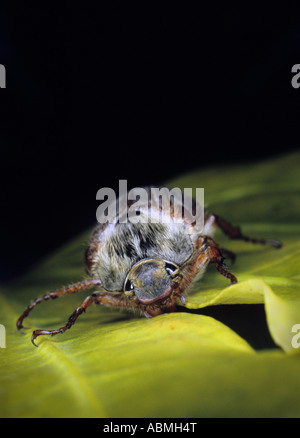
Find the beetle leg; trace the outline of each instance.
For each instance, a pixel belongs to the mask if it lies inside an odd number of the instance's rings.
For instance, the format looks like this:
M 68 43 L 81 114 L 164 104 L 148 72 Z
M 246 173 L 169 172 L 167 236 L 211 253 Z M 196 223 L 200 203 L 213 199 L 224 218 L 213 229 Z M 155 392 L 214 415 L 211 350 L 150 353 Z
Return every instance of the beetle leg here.
M 55 299 L 65 295 L 75 293 L 84 289 L 87 289 L 101 284 L 101 281 L 97 279 L 89 279 L 84 281 L 50 292 L 43 296 L 35 299 L 32 304 L 30 304 L 19 318 L 16 324 L 19 331 L 23 328 L 22 322 L 28 315 L 33 308 L 42 301 L 46 301 L 50 299 Z
M 49 335 L 53 336 L 60 333 L 64 333 L 67 329 L 70 329 L 77 319 L 86 309 L 89 306 L 94 302 L 94 296 L 90 294 L 72 314 L 69 318 L 67 324 L 64 326 L 58 329 L 54 330 L 37 330 L 33 331 L 32 337 L 31 340 L 33 344 L 33 345 L 37 346 L 34 341 L 37 337 L 37 336 L 44 335 Z
M 224 248 L 220 248 L 221 253 L 231 260 L 231 261 L 233 264 L 236 258 L 236 254 L 233 252 L 229 250 Z
M 219 273 L 226 277 L 230 279 L 231 283 L 232 284 L 233 284 L 237 283 L 237 279 L 233 274 L 228 271 L 226 266 L 224 263 L 224 256 L 222 255 L 222 251 L 214 241 L 213 239 L 209 237 L 205 237 L 204 240 L 204 244 L 206 247 L 204 251 L 209 260 L 209 262 L 214 264 Z
M 240 239 L 249 242 L 254 243 L 269 244 L 276 248 L 281 248 L 282 245 L 280 241 L 272 239 L 258 239 L 243 235 L 240 227 L 238 226 L 234 226 L 230 223 L 221 217 L 214 214 L 211 217 L 215 219 L 215 224 L 228 236 L 233 239 Z
M 112 306 L 117 306 L 135 308 L 139 307 L 138 303 L 133 302 L 135 301 L 130 300 L 122 294 L 115 294 L 104 292 L 96 292 L 86 298 L 81 304 L 72 314 L 69 318 L 65 326 L 55 330 L 37 330 L 33 331 L 31 340 L 34 345 L 37 346 L 34 341 L 38 336 L 43 335 L 48 335 L 53 336 L 60 333 L 64 333 L 64 332 L 72 327 L 77 319 L 92 303 L 105 305 Z

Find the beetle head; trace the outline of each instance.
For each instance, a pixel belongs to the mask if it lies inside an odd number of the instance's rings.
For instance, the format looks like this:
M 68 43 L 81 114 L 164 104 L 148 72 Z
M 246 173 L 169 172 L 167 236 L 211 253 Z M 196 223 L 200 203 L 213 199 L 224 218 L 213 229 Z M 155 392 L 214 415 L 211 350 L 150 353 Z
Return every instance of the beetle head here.
M 131 269 L 126 278 L 124 284 L 124 293 L 127 295 L 135 295 L 141 303 L 148 304 L 165 299 L 172 293 L 174 286 L 175 278 L 178 277 L 180 269 L 175 263 L 158 258 L 152 258 L 150 259 L 144 259 L 135 264 Z

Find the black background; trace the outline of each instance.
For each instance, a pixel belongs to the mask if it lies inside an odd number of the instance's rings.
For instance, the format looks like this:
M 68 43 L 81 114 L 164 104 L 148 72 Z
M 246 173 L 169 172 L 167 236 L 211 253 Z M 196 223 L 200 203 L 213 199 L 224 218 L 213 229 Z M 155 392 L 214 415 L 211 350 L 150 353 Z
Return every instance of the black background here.
M 62 3 L 58 6 L 48 3 L 19 2 L 2 5 L 0 12 L 0 62 L 6 66 L 8 88 L 0 90 L 0 125 L 1 225 L 0 279 L 7 280 L 16 277 L 58 246 L 96 222 L 96 191 L 105 185 L 117 190 L 119 179 L 127 179 L 129 187 L 161 183 L 182 173 L 216 163 L 238 163 L 272 156 L 298 148 L 300 90 L 291 86 L 292 66 L 300 62 L 300 16 L 297 1 L 278 4 L 231 6 L 213 3 L 209 6 L 200 3 L 197 10 L 183 3 L 178 6 L 138 2 L 144 6 L 113 2 L 89 4 Z

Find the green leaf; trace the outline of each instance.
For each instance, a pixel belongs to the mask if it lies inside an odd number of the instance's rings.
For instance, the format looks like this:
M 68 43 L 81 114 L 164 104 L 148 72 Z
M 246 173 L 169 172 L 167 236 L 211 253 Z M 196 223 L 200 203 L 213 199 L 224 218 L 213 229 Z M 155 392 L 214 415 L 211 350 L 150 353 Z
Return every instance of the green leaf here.
M 200 187 L 202 181 L 207 197 L 209 210 L 223 216 L 235 224 L 242 225 L 244 234 L 256 237 L 276 238 L 282 241 L 284 247 L 279 250 L 238 241 L 230 242 L 219 233 L 217 239 L 221 247 L 227 247 L 236 253 L 238 257 L 231 270 L 236 274 L 239 280 L 238 284 L 225 288 L 220 284 L 225 282 L 211 271 L 195 288 L 197 293 L 192 294 L 187 302 L 187 307 L 195 309 L 213 305 L 228 304 L 249 304 L 264 303 L 270 332 L 275 342 L 286 351 L 295 351 L 292 345 L 292 339 L 295 334 L 292 330 L 292 326 L 299 323 L 300 307 L 300 277 L 299 273 L 300 259 L 300 205 L 299 201 L 300 189 L 299 173 L 300 165 L 300 154 L 293 154 L 267 163 L 244 166 L 234 170 L 226 168 L 215 170 L 209 169 L 205 172 L 181 178 L 176 184 L 180 187 L 188 187 L 193 180 L 193 187 Z M 220 184 L 221 180 L 227 183 Z
M 2 285 L 0 297 L 0 323 L 6 327 L 6 348 L 0 348 L 0 417 L 7 417 L 244 417 L 300 417 L 299 349 L 292 347 L 293 326 L 300 323 L 299 274 L 300 259 L 299 182 L 300 154 L 294 154 L 267 162 L 245 166 L 208 169 L 183 176 L 171 184 L 180 187 L 204 187 L 206 202 L 210 210 L 241 226 L 245 234 L 282 240 L 284 246 L 281 250 L 243 242 L 231 241 L 218 232 L 215 238 L 220 245 L 237 253 L 237 260 L 230 270 L 238 276 L 239 283 L 232 286 L 211 265 L 187 301 L 187 307 L 196 311 L 208 306 L 262 303 L 265 307 L 268 326 L 274 341 L 282 348 L 256 351 L 241 337 L 230 328 L 210 316 L 181 312 L 163 315 L 149 320 L 108 308 L 92 305 L 64 335 L 37 338 L 38 348 L 33 347 L 30 341 L 31 331 L 37 328 L 54 329 L 63 326 L 70 315 L 88 293 L 83 293 L 40 304 L 24 322 L 31 329 L 22 335 L 14 328 L 17 318 L 34 298 L 49 291 L 84 278 L 83 253 L 90 232 L 79 237 L 39 264 L 32 272 L 8 285 Z

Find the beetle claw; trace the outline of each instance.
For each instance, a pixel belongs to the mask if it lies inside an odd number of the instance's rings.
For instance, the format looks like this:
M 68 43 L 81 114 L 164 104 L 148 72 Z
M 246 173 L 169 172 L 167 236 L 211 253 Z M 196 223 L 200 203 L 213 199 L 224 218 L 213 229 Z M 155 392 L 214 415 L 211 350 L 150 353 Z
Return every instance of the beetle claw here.
M 32 344 L 36 347 L 38 347 L 38 345 L 33 341 L 36 339 L 37 335 L 36 336 L 35 332 L 33 332 L 31 339 Z

